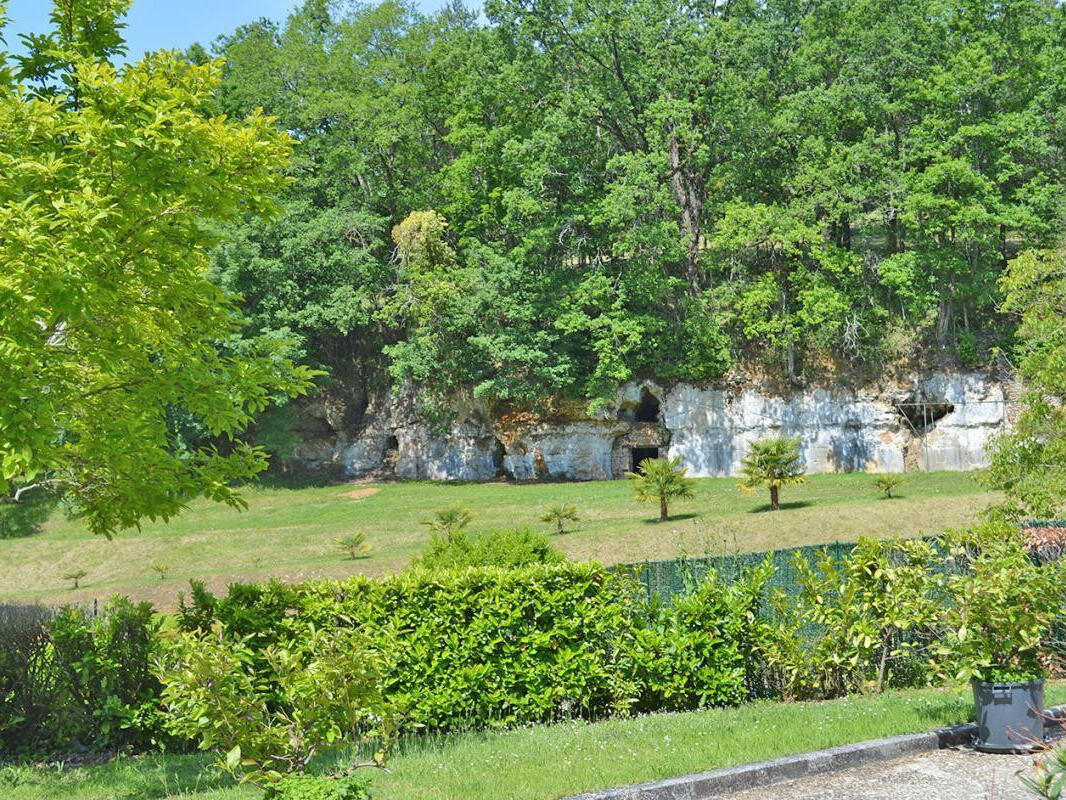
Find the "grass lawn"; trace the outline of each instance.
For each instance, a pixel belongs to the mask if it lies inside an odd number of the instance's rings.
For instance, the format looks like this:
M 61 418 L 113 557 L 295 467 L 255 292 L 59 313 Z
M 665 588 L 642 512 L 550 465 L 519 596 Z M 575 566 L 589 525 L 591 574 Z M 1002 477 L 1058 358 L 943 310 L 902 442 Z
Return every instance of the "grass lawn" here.
M 463 735 L 436 742 L 419 742 L 396 754 L 389 764 L 393 774 L 378 773 L 374 779 L 373 800 L 548 800 L 580 792 L 698 772 L 886 736 L 921 732 L 972 719 L 972 696 L 968 687 L 951 689 L 912 690 L 819 703 L 758 702 L 734 708 L 675 714 L 663 714 L 591 724 L 573 723 L 522 729 L 500 734 Z M 7 800 L 124 800 L 128 798 L 189 798 L 193 800 L 252 800 L 260 795 L 250 787 L 239 788 L 214 775 L 203 755 L 123 759 L 108 765 L 67 770 L 21 767 L 0 771 L 0 794 Z M 1047 704 L 1066 703 L 1066 682 L 1048 684 Z
M 244 492 L 250 508 L 242 512 L 203 500 L 169 523 L 147 523 L 141 529 L 122 532 L 111 541 L 90 536 L 80 523 L 57 516 L 45 522 L 39 534 L 0 540 L 0 562 L 5 566 L 0 601 L 38 601 L 51 604 L 105 598 L 116 592 L 154 601 L 162 608 L 174 607 L 177 592 L 192 578 L 202 578 L 216 591 L 232 581 L 278 577 L 287 580 L 392 572 L 403 568 L 422 549 L 430 534 L 420 522 L 447 505 L 460 502 L 476 512 L 472 529 L 526 525 L 547 532 L 551 527 L 537 519 L 548 504 L 563 502 L 577 505 L 581 518 L 572 532 L 554 539 L 571 557 L 612 563 L 677 557 L 682 549 L 693 556 L 732 550 L 754 551 L 875 536 L 930 534 L 967 523 L 996 496 L 982 490 L 969 473 L 911 473 L 896 499 L 880 499 L 872 484 L 874 476 L 861 473 L 815 475 L 805 484 L 783 489 L 783 510 L 769 513 L 765 495 L 743 493 L 732 478 L 697 480 L 695 498 L 672 506 L 673 520 L 658 524 L 655 507 L 635 503 L 627 481 L 531 484 L 453 484 L 416 482 L 375 485 L 336 485 L 301 488 L 251 487 Z M 337 537 L 356 531 L 364 531 L 375 548 L 368 559 L 346 560 L 336 544 Z M 60 575 L 81 568 L 88 573 L 74 592 Z M 150 566 L 160 561 L 172 568 L 162 581 Z

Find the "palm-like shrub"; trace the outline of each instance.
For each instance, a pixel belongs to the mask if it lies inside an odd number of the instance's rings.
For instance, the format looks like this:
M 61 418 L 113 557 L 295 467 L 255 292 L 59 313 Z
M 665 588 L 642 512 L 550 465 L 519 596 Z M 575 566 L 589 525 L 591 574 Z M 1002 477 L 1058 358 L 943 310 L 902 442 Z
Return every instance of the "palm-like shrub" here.
M 473 512 L 459 504 L 455 504 L 435 512 L 432 518 L 423 522 L 432 532 L 451 537 L 466 528 L 472 520 L 474 516 Z
M 897 474 L 884 474 L 877 477 L 874 482 L 874 486 L 883 494 L 885 498 L 893 498 L 893 491 L 906 482 L 903 477 Z
M 72 589 L 79 589 L 81 579 L 87 576 L 87 572 L 83 569 L 75 569 L 62 574 L 61 576 L 64 580 L 71 581 L 73 584 Z
M 781 486 L 790 483 L 801 483 L 805 481 L 804 475 L 805 469 L 800 450 L 800 438 L 773 437 L 754 442 L 742 463 L 741 471 L 743 478 L 740 487 L 750 492 L 763 485 L 769 488 L 771 504 L 771 510 L 780 510 L 779 494 Z
M 548 508 L 540 517 L 541 521 L 554 524 L 559 535 L 567 533 L 565 526 L 567 522 L 578 522 L 579 516 L 577 507 L 571 504 L 556 504 Z
M 631 480 L 636 500 L 643 502 L 658 500 L 660 511 L 659 521 L 667 521 L 669 517 L 668 510 L 668 503 L 671 499 L 689 498 L 693 496 L 694 481 L 686 476 L 687 471 L 680 463 L 680 456 L 671 459 L 651 458 L 641 461 L 636 472 L 626 472 L 627 477 Z
M 366 534 L 359 532 L 348 535 L 336 541 L 341 550 L 347 554 L 350 559 L 354 560 L 367 557 L 372 549 L 372 545 L 366 541 Z

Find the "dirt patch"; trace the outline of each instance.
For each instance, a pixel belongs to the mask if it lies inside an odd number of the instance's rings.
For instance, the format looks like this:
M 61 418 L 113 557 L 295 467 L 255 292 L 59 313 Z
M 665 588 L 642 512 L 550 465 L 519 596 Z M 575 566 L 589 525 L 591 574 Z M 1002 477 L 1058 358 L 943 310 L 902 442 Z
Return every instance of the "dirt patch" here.
M 380 489 L 376 487 L 364 487 L 345 492 L 342 496 L 358 501 L 378 493 Z

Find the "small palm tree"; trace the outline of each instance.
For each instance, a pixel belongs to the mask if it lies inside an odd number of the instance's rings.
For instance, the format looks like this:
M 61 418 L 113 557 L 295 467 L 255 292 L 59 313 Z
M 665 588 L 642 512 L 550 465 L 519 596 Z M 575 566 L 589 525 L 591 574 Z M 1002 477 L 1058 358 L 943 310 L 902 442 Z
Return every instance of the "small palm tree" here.
M 432 518 L 423 522 L 433 532 L 451 537 L 466 528 L 473 519 L 474 513 L 459 504 L 455 504 L 444 509 L 436 511 Z
M 164 580 L 171 569 L 171 565 L 166 563 L 157 561 L 150 565 L 151 569 L 159 575 L 160 580 Z
M 65 580 L 73 581 L 72 589 L 78 589 L 80 580 L 86 576 L 87 572 L 83 569 L 78 569 L 64 573 L 61 577 Z
M 906 482 L 903 477 L 897 474 L 884 474 L 878 476 L 874 482 L 874 486 L 883 494 L 886 499 L 893 497 L 893 491 Z
M 802 460 L 799 438 L 773 437 L 754 442 L 743 460 L 741 472 L 743 476 L 740 486 L 747 491 L 752 491 L 759 486 L 767 486 L 770 492 L 771 510 L 780 510 L 779 495 L 780 487 L 785 484 L 804 482 L 805 467 Z
M 680 463 L 680 455 L 672 459 L 649 458 L 640 462 L 637 472 L 626 472 L 627 477 L 631 480 L 636 500 L 644 502 L 658 500 L 660 509 L 659 521 L 667 521 L 669 517 L 668 512 L 668 501 L 673 498 L 692 498 L 694 481 L 686 476 L 687 470 Z
M 347 554 L 350 559 L 354 560 L 367 557 L 372 549 L 372 545 L 366 541 L 366 534 L 358 532 L 337 540 L 338 546 Z
M 575 522 L 579 520 L 578 510 L 576 506 L 569 504 L 558 504 L 549 507 L 540 517 L 541 521 L 548 523 L 554 523 L 557 528 L 557 533 L 561 535 L 566 533 L 565 522 Z

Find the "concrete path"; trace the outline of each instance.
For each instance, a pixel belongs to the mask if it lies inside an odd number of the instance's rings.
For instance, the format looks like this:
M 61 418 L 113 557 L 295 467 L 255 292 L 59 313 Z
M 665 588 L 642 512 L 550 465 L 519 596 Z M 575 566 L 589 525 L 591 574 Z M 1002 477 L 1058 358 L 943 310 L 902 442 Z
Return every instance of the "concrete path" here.
M 1018 778 L 1019 771 L 1028 771 L 1033 763 L 1033 756 L 981 754 L 967 748 L 940 750 L 821 775 L 814 775 L 755 789 L 729 794 L 730 800 L 888 800 L 1034 800 L 1034 796 L 1023 787 Z

